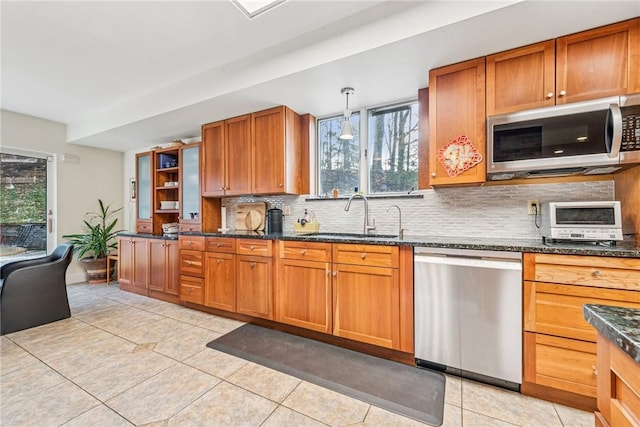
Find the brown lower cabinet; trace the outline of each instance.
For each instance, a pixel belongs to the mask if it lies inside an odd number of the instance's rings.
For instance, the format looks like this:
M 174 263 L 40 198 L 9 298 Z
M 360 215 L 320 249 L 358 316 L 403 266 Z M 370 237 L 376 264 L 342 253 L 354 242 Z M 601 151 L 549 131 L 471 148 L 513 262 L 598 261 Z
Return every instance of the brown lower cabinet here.
M 250 316 L 273 320 L 274 316 L 273 301 L 273 240 L 236 239 L 236 312 Z
M 121 236 L 118 239 L 118 278 L 120 289 L 143 295 L 148 295 L 148 283 L 149 247 L 147 238 Z
M 149 295 L 173 302 L 178 302 L 179 298 L 180 288 L 179 277 L 180 273 L 179 264 L 179 250 L 178 241 L 173 240 L 155 239 L 149 239 L 149 253 L 151 261 L 149 267 Z
M 598 412 L 596 412 L 596 427 L 631 427 L 640 425 L 640 378 L 637 374 L 638 370 L 638 363 L 614 344 L 601 334 L 598 334 L 597 343 L 598 394 L 597 398 L 598 404 Z
M 596 345 L 597 331 L 583 318 L 583 305 L 588 303 L 640 308 L 640 259 L 587 256 L 544 254 L 524 254 L 524 370 L 522 393 L 528 395 L 591 411 L 596 410 L 596 398 L 600 382 L 597 368 Z

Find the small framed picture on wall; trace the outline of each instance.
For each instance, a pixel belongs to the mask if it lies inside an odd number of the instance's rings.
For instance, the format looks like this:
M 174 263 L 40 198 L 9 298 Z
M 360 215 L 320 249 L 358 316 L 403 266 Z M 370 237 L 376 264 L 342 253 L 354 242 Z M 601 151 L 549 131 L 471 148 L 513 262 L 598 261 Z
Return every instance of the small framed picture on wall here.
M 135 178 L 130 178 L 129 183 L 130 181 L 129 187 L 130 201 L 135 201 L 136 199 L 136 182 Z

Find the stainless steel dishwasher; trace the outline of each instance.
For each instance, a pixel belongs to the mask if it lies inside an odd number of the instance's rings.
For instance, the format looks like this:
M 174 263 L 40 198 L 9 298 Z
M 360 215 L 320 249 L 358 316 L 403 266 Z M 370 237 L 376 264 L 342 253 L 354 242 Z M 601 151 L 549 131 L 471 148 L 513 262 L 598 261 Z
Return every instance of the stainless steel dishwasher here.
M 522 378 L 522 253 L 431 248 L 416 248 L 414 254 L 414 280 L 415 356 L 417 365 L 437 369 L 514 390 L 519 390 Z

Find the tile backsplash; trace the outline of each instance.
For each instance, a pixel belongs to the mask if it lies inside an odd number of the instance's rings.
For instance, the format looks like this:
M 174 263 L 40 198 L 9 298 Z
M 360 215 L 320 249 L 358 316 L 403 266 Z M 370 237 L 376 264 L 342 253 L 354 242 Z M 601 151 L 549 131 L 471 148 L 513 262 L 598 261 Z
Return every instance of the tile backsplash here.
M 398 210 L 394 208 L 387 211 L 391 205 L 398 205 L 402 212 L 402 225 L 407 235 L 512 238 L 539 238 L 540 234 L 534 223 L 534 215 L 527 215 L 527 200 L 538 199 L 542 202 L 556 201 L 614 200 L 614 180 L 570 183 L 540 184 L 430 189 L 417 192 L 424 198 L 369 198 L 369 216 L 372 221 L 375 217 L 376 228 L 375 233 L 386 234 L 396 234 L 398 230 Z M 304 216 L 305 209 L 319 222 L 321 232 L 363 232 L 363 201 L 355 199 L 348 212 L 344 211 L 347 199 L 325 200 L 307 200 L 310 196 L 277 196 L 224 198 L 223 205 L 227 207 L 227 224 L 234 224 L 237 203 L 266 200 L 268 208 L 290 206 L 292 215 L 285 215 L 284 232 L 293 232 L 293 223 Z

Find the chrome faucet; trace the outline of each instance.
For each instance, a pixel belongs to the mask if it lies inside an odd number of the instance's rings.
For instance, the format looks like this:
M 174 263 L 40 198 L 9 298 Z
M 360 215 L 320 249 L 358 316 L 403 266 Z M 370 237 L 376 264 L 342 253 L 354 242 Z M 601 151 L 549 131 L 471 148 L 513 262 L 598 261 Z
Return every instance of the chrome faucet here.
M 402 218 L 401 209 L 398 205 L 394 204 L 394 205 L 389 206 L 385 212 L 389 212 L 393 207 L 397 208 L 399 214 L 398 233 L 398 237 L 402 240 L 404 232 L 405 231 L 402 227 Z
M 362 198 L 364 202 L 364 216 L 363 235 L 367 235 L 369 230 L 375 230 L 375 219 L 373 219 L 373 225 L 369 225 L 368 208 L 368 200 L 365 195 L 358 193 L 354 193 L 349 199 L 344 209 L 345 211 L 349 211 L 351 203 L 354 198 Z

